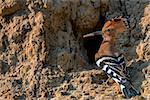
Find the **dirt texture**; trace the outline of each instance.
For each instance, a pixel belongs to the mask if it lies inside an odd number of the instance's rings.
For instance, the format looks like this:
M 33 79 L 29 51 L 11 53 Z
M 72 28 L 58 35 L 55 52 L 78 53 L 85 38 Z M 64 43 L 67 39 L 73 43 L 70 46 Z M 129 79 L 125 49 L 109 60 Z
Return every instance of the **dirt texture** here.
M 84 47 L 85 41 L 82 37 L 83 35 L 97 30 L 97 24 L 101 20 L 105 21 L 120 15 L 129 17 L 129 24 L 130 28 L 124 33 L 120 37 L 117 44 L 118 48 L 125 56 L 127 65 L 133 85 L 141 92 L 141 96 L 132 97 L 131 100 L 150 100 L 150 0 L 0 0 L 0 100 L 65 100 L 122 100 L 123 99 L 121 92 L 115 91 L 117 84 L 110 79 L 107 86 L 105 83 L 107 76 L 93 63 L 89 63 L 89 59 L 87 48 Z

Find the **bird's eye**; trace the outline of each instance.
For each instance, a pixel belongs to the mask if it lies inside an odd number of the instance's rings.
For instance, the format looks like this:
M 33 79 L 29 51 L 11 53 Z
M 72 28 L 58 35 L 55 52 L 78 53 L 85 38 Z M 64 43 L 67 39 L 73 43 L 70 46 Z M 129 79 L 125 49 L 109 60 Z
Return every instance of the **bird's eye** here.
M 112 31 L 112 29 L 107 29 L 107 32 L 111 33 Z

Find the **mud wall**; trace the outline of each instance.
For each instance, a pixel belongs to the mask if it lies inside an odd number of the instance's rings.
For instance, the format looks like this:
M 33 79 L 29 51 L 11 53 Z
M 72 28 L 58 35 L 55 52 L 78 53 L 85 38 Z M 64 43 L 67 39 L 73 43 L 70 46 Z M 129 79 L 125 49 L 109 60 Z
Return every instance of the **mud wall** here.
M 149 95 L 150 85 L 149 72 L 150 46 L 150 34 L 149 23 L 150 25 L 149 12 L 150 8 L 148 0 L 127 0 L 129 1 L 121 0 L 75 0 L 77 1 L 69 0 L 1 0 L 0 3 L 0 89 L 0 99 L 29 99 L 33 98 L 37 99 L 56 98 L 59 100 L 60 98 L 69 99 L 75 98 L 76 99 L 84 99 L 88 98 L 97 99 L 105 97 L 108 98 L 112 98 L 112 96 L 108 96 L 107 91 L 109 88 L 102 85 L 100 80 L 105 79 L 101 72 L 95 68 L 95 65 L 89 64 L 88 60 L 89 60 L 82 35 L 99 29 L 97 25 L 98 21 L 105 20 L 121 15 L 130 17 L 130 29 L 122 35 L 118 43 L 118 48 L 123 52 L 126 57 L 127 64 L 131 71 L 131 75 L 137 73 L 132 80 L 139 90 L 142 88 L 142 96 L 146 99 Z M 117 93 L 115 97 L 120 98 Z M 106 87 L 106 91 L 102 90 Z M 113 93 L 113 89 L 109 91 Z M 104 94 L 100 96 L 97 94 L 103 94 Z M 92 94 L 89 92 L 93 91 Z M 88 70 L 93 69 L 95 70 Z

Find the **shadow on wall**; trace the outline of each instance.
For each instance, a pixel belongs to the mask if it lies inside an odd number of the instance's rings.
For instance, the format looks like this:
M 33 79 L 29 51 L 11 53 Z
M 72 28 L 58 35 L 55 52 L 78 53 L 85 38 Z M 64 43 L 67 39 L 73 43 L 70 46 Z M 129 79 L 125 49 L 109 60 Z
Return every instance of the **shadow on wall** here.
M 129 72 L 131 77 L 132 75 L 131 80 L 131 81 L 135 87 L 138 91 L 141 91 L 141 86 L 143 81 L 145 80 L 146 70 L 147 67 L 150 66 L 150 59 L 148 62 L 144 62 L 140 60 L 136 62 L 133 62 L 129 67 Z
M 5 74 L 10 68 L 10 66 L 5 62 L 1 60 L 0 61 L 0 72 L 1 74 Z
M 149 42 L 150 38 L 149 38 L 150 36 L 148 35 L 150 30 L 147 28 L 149 25 L 149 14 L 150 16 L 149 11 L 150 5 L 146 5 L 144 9 L 142 9 L 142 11 L 140 12 L 142 12 L 144 17 L 141 16 L 140 18 L 141 20 L 140 19 L 141 23 L 140 21 L 141 27 L 141 32 L 136 35 L 143 35 L 143 38 L 137 37 L 133 37 L 130 39 L 135 38 L 136 41 L 137 39 L 137 44 L 133 44 L 138 46 L 135 46 L 136 52 L 138 56 L 138 60 L 137 61 L 133 61 L 131 65 L 129 67 L 130 75 L 132 76 L 131 79 L 131 80 L 133 84 L 139 91 L 143 92 L 143 90 L 141 90 L 143 87 L 143 83 L 146 79 L 147 82 L 149 79 L 148 77 L 148 80 L 146 76 L 149 76 L 149 71 L 148 67 L 150 67 L 150 62 L 149 55 L 150 57 L 149 53 L 150 51 L 149 46 L 150 48 Z M 130 31 L 133 33 L 130 35 L 134 36 L 133 32 L 135 31 Z M 135 30 L 137 29 L 135 26 Z M 147 91 L 146 91 L 147 93 L 149 92 Z M 139 28 L 139 23 L 138 26 Z M 137 32 L 139 32 L 138 30 Z

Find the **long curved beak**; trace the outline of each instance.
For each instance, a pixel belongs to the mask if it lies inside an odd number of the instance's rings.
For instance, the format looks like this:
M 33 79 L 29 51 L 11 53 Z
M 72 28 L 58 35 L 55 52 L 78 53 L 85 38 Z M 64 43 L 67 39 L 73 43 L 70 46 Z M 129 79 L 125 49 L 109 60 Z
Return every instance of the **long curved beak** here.
M 96 31 L 85 35 L 83 35 L 83 38 L 96 36 L 101 35 L 102 35 L 102 31 Z

